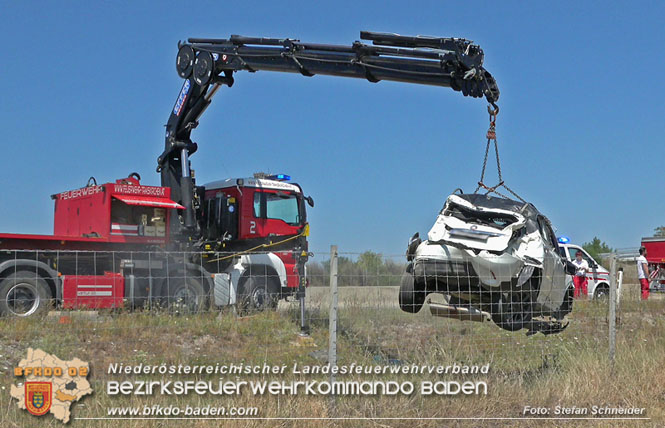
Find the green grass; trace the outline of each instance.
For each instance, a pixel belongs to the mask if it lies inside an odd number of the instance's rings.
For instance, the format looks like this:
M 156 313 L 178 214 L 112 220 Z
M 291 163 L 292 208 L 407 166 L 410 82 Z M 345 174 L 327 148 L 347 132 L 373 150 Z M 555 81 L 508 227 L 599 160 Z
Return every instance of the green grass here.
M 65 360 L 77 357 L 91 363 L 90 379 L 95 393 L 72 405 L 73 427 L 108 426 L 106 421 L 84 421 L 79 418 L 105 416 L 106 407 L 150 404 L 258 406 L 262 417 L 445 417 L 520 417 L 524 405 L 552 407 L 556 405 L 579 406 L 604 405 L 646 407 L 651 422 L 598 421 L 592 426 L 662 426 L 665 422 L 665 373 L 660 366 L 665 348 L 665 300 L 658 298 L 642 303 L 633 291 L 624 294 L 620 309 L 615 365 L 608 362 L 607 303 L 576 301 L 569 328 L 559 335 L 526 337 L 524 331 L 510 334 L 489 323 L 462 322 L 431 317 L 425 309 L 418 314 L 405 314 L 395 307 L 395 289 L 340 288 L 338 364 L 415 364 L 419 365 L 492 364 L 488 376 L 440 378 L 444 380 L 483 379 L 489 384 L 488 396 L 426 397 L 416 394 L 409 397 L 340 397 L 332 409 L 328 397 L 294 396 L 244 396 L 232 398 L 204 397 L 109 397 L 104 391 L 107 379 L 133 380 L 139 377 L 106 374 L 109 363 L 182 364 L 252 363 L 318 365 L 327 348 L 328 332 L 326 289 L 310 290 L 309 299 L 321 301 L 308 312 L 316 349 L 294 345 L 299 331 L 297 306 L 283 307 L 278 311 L 239 319 L 230 311 L 183 316 L 144 312 L 105 314 L 93 319 L 73 317 L 70 324 L 59 324 L 56 318 L 0 319 L 0 383 L 4 399 L 0 414 L 0 426 L 60 426 L 51 416 L 36 418 L 21 410 L 9 398 L 9 385 L 16 381 L 11 370 L 25 354 L 27 347 L 40 348 Z M 354 421 L 314 422 L 245 420 L 224 422 L 224 426 L 448 426 L 480 426 L 478 422 L 446 421 Z M 147 427 L 182 426 L 184 421 L 123 421 L 112 426 Z M 511 421 L 508 426 L 563 426 L 564 421 Z M 428 375 L 381 376 L 381 380 L 439 380 Z M 192 421 L 186 426 L 219 426 L 219 421 Z M 287 374 L 269 380 L 295 380 L 299 376 Z M 503 426 L 505 422 L 487 421 L 485 426 Z M 154 381 L 160 376 L 143 376 Z M 217 380 L 203 375 L 202 380 Z

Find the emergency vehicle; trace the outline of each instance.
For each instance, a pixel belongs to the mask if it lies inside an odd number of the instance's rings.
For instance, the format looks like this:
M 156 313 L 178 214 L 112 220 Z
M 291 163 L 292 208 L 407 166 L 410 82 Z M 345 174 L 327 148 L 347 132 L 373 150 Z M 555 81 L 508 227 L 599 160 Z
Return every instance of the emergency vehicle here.
M 588 295 L 591 299 L 605 298 L 609 295 L 610 285 L 610 272 L 598 263 L 581 247 L 577 245 L 571 244 L 569 238 L 565 237 L 558 237 L 559 250 L 562 257 L 569 261 L 575 260 L 577 251 L 581 251 L 583 259 L 587 261 L 590 269 L 586 274 Z M 567 282 L 572 284 L 573 280 L 571 275 L 567 275 Z M 620 282 L 617 287 L 622 287 Z
M 229 179 L 201 186 L 204 203 L 198 211 L 204 245 L 200 251 L 172 251 L 172 210 L 182 210 L 183 206 L 171 199 L 171 188 L 142 185 L 136 173 L 129 177 L 100 185 L 92 180 L 85 187 L 52 195 L 55 202 L 54 235 L 0 234 L 0 312 L 6 315 L 27 316 L 46 308 L 53 299 L 65 308 L 117 308 L 143 306 L 149 303 L 164 305 L 176 304 L 190 310 L 200 309 L 211 303 L 220 306 L 238 303 L 256 309 L 275 306 L 280 298 L 292 297 L 299 285 L 298 254 L 294 254 L 294 242 L 308 234 L 305 200 L 299 185 L 260 175 L 256 178 Z
M 650 275 L 650 290 L 657 292 L 665 292 L 665 236 L 655 236 L 653 237 L 643 237 L 640 245 L 645 247 L 647 251 L 647 259 Z

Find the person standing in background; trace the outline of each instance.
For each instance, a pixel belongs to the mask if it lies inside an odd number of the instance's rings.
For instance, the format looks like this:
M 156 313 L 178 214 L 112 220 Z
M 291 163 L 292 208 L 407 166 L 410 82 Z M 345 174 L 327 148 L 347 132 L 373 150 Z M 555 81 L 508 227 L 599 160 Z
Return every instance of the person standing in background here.
M 639 250 L 640 255 L 637 259 L 637 269 L 638 277 L 641 287 L 641 300 L 647 300 L 649 296 L 649 271 L 647 259 L 646 260 L 647 251 L 645 247 L 641 246 Z
M 577 250 L 575 260 L 572 261 L 576 268 L 575 276 L 573 276 L 574 290 L 574 298 L 579 298 L 581 294 L 584 298 L 588 296 L 587 281 L 586 274 L 589 269 L 589 265 L 587 261 L 583 259 L 583 255 L 581 251 Z

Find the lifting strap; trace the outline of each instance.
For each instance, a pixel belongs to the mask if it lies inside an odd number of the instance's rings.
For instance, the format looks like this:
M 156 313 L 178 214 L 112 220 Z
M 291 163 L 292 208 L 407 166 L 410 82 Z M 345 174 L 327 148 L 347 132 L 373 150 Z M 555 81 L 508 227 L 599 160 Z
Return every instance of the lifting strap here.
M 496 134 L 496 119 L 499 112 L 499 107 L 493 103 L 488 106 L 489 120 L 490 124 L 486 135 L 487 141 L 483 164 L 480 179 L 474 193 L 477 194 L 481 188 L 486 190 L 485 196 L 491 193 L 494 193 L 504 198 L 509 199 L 508 197 L 497 191 L 498 188 L 503 187 L 511 194 L 525 204 L 527 202 L 506 185 L 502 177 L 502 173 L 499 155 L 498 144 Z M 490 146 L 493 142 L 494 145 L 497 168 L 499 182 L 493 186 L 487 186 L 484 182 L 486 168 Z

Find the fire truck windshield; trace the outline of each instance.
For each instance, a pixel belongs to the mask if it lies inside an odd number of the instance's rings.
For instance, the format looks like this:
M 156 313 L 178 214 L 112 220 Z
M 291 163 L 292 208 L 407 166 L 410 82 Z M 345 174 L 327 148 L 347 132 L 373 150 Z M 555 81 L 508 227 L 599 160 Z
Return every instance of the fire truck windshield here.
M 280 193 L 266 193 L 266 217 L 270 219 L 279 219 L 291 225 L 299 225 L 301 220 L 300 209 L 299 211 L 300 204 L 296 195 L 291 193 L 278 192 Z

